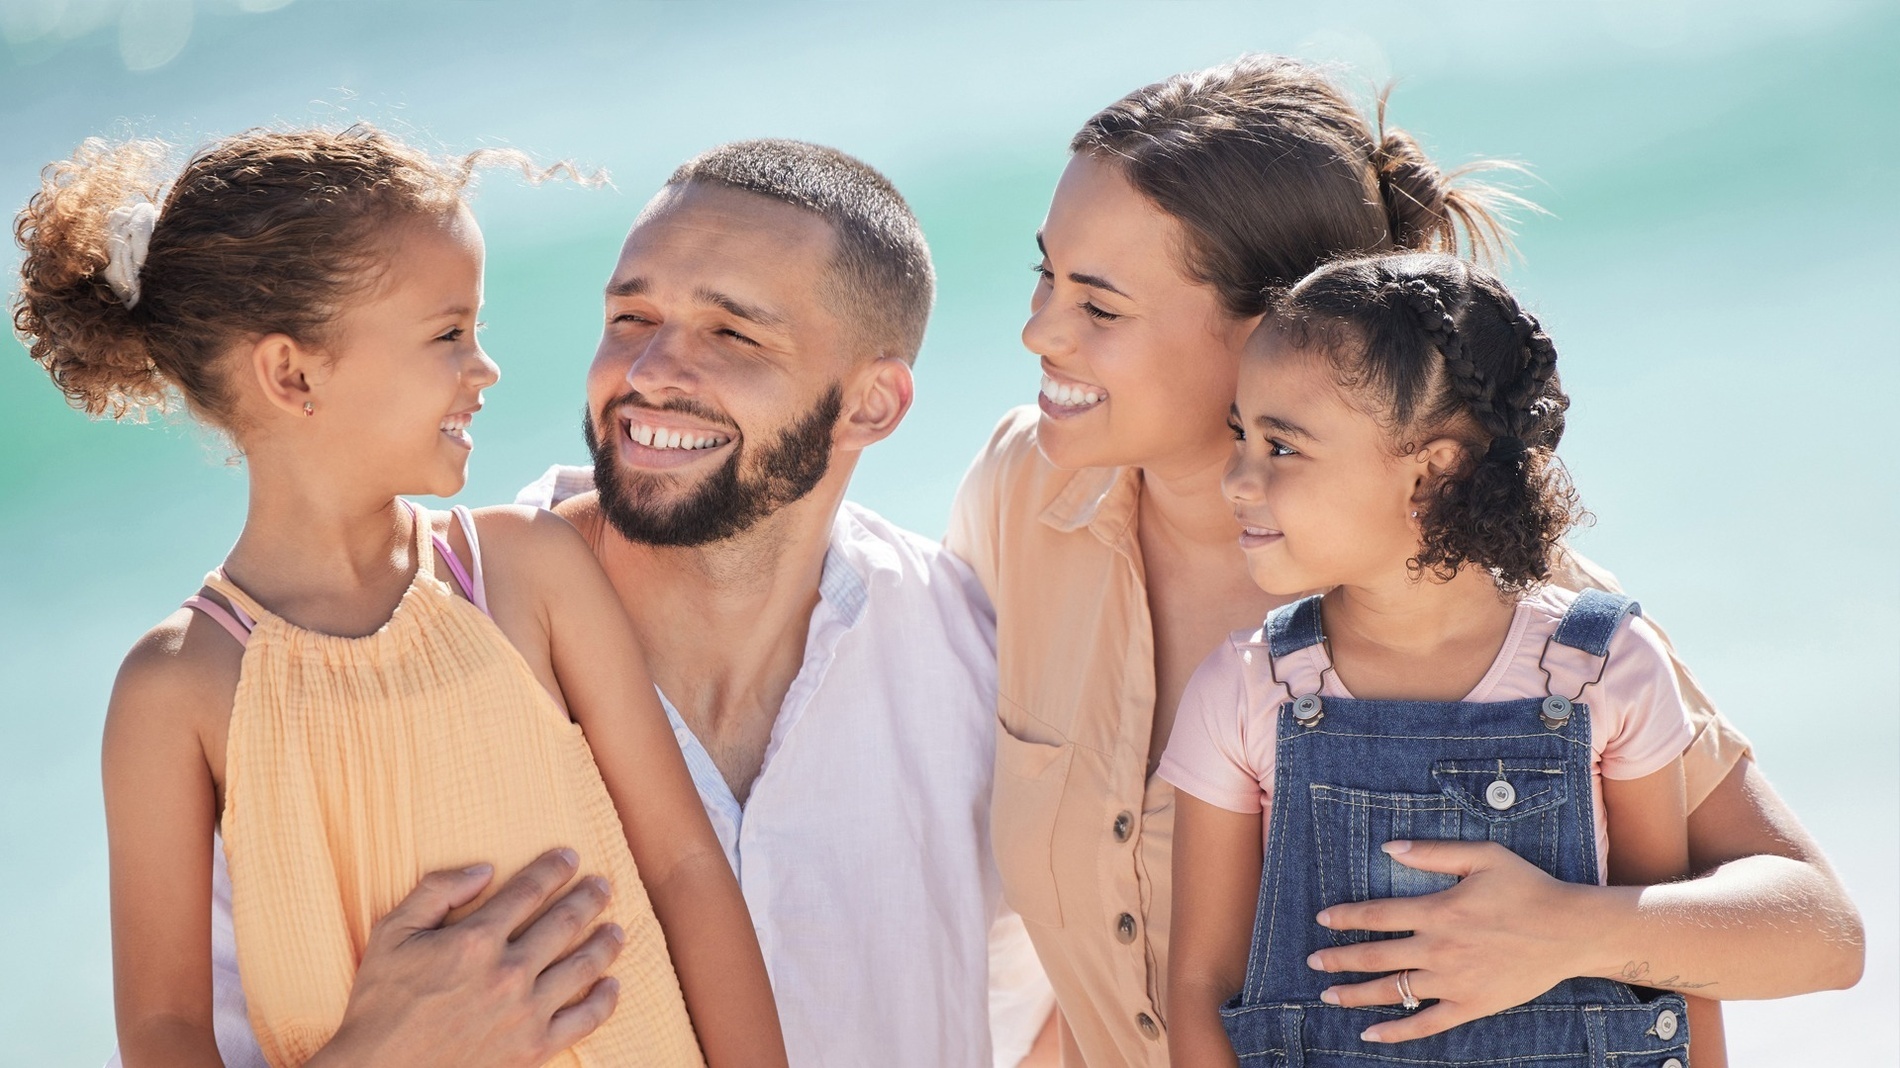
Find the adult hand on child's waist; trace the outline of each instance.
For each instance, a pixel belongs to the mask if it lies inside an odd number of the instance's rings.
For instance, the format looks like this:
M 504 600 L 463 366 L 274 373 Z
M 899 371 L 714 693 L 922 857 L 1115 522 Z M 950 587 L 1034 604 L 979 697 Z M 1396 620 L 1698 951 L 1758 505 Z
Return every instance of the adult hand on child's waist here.
M 345 1068 L 391 1064 L 469 1068 L 525 1068 L 541 1064 L 595 1030 L 611 1014 L 618 997 L 618 981 L 601 977 L 621 948 L 625 935 L 611 923 L 587 932 L 606 906 L 610 891 L 604 879 L 584 877 L 516 937 L 510 937 L 572 881 L 579 867 L 571 850 L 555 850 L 538 858 L 465 918 L 444 924 L 448 913 L 474 899 L 493 878 L 489 866 L 431 874 L 372 930 L 339 1031 L 306 1068 Z
M 1566 978 L 1587 973 L 1581 962 L 1590 933 L 1584 909 L 1593 892 L 1606 889 L 1562 883 L 1497 843 L 1484 842 L 1417 841 L 1388 843 L 1385 848 L 1395 861 L 1416 869 L 1460 876 L 1457 886 L 1428 895 L 1332 905 L 1317 920 L 1329 929 L 1411 933 L 1406 937 L 1321 949 L 1310 956 L 1308 965 L 1325 972 L 1391 973 L 1374 980 L 1329 988 L 1322 999 L 1349 1007 L 1402 1004 L 1397 973 L 1410 971 L 1405 983 L 1417 999 L 1437 1002 L 1409 1017 L 1369 1028 L 1368 1041 L 1396 1042 L 1424 1037 L 1532 1000 Z

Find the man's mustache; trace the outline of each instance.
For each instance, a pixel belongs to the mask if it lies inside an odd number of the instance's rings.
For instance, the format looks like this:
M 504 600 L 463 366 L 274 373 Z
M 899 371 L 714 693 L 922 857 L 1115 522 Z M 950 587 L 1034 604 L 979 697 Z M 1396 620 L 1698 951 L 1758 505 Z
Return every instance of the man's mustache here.
M 638 390 L 630 390 L 609 401 L 602 410 L 601 424 L 607 423 L 607 414 L 628 406 L 649 411 L 669 411 L 687 415 L 738 431 L 737 424 L 730 417 L 700 402 L 687 398 L 672 398 L 657 404 L 647 401 Z

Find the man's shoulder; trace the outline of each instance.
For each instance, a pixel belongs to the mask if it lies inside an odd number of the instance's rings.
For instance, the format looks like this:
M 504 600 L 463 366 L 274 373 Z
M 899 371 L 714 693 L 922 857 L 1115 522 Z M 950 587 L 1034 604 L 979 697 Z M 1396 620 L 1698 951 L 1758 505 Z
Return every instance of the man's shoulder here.
M 863 505 L 848 501 L 841 507 L 834 547 L 841 549 L 872 591 L 871 602 L 880 613 L 929 613 L 940 618 L 953 617 L 977 622 L 987 630 L 993 628 L 993 610 L 971 568 L 940 542 L 901 527 Z
M 900 526 L 870 508 L 852 501 L 845 501 L 840 509 L 838 537 L 848 551 L 864 556 L 873 567 L 894 570 L 903 578 L 922 578 L 947 571 L 960 575 L 969 574 L 969 568 L 940 542 Z
M 539 477 L 518 491 L 513 504 L 552 510 L 567 500 L 594 491 L 593 470 L 592 466 L 555 464 L 551 466 Z

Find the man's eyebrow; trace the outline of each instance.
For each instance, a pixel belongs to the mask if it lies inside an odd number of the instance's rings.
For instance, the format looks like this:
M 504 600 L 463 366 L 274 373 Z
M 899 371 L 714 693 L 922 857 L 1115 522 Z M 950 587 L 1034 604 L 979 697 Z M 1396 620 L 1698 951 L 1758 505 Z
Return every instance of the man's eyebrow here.
M 1277 432 L 1287 436 L 1298 437 L 1316 441 L 1316 436 L 1309 431 L 1298 425 L 1269 414 L 1263 414 L 1255 418 L 1255 424 L 1262 429 Z
M 642 277 L 637 276 L 611 282 L 606 289 L 606 295 L 612 297 L 624 297 L 642 295 L 648 288 L 648 282 Z
M 781 327 L 788 321 L 783 315 L 753 304 L 748 304 L 721 292 L 708 288 L 699 288 L 694 295 L 698 300 L 715 306 L 738 318 L 766 327 Z

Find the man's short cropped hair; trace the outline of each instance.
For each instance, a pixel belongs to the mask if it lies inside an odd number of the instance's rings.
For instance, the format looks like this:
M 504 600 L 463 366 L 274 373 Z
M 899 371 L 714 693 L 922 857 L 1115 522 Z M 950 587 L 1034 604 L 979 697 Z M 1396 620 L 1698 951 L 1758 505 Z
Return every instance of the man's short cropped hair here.
M 904 199 L 884 176 L 860 160 L 828 147 L 787 139 L 757 139 L 727 143 L 711 149 L 681 165 L 667 181 L 668 187 L 694 183 L 716 184 L 766 197 L 818 214 L 830 224 L 837 239 L 825 296 L 857 338 L 879 353 L 913 362 L 922 342 L 934 293 L 934 272 L 922 230 Z

